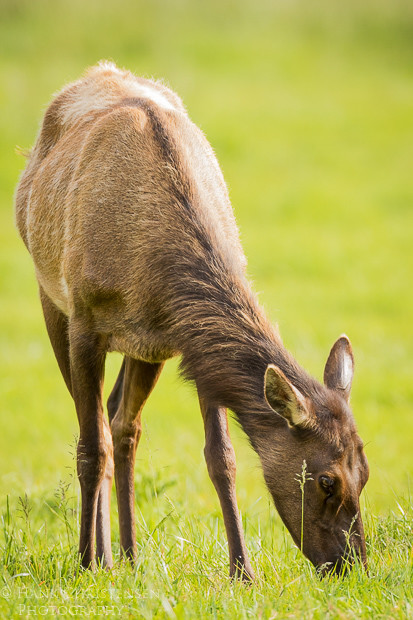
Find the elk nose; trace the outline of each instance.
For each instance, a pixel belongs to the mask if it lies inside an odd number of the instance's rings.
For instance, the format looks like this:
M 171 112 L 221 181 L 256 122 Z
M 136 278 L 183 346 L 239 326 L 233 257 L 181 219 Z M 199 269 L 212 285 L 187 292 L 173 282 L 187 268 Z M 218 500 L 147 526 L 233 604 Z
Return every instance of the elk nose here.
M 366 557 L 361 551 L 360 549 L 353 549 L 348 553 L 346 553 L 339 557 L 334 561 L 326 562 L 323 564 L 317 566 L 317 573 L 322 578 L 329 575 L 345 576 L 354 567 L 355 557 L 360 561 L 366 571 L 368 572 Z
M 322 564 L 317 566 L 317 573 L 320 578 L 336 575 L 337 576 L 344 576 L 351 568 L 351 564 L 346 558 L 340 557 L 333 561 L 328 561 Z

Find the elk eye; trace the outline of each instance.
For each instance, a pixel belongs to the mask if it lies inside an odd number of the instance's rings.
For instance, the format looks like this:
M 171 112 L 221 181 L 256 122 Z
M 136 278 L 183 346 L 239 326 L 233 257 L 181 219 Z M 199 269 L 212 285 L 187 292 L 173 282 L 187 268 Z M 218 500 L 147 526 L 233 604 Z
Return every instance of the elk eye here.
M 329 496 L 333 495 L 334 487 L 334 479 L 330 477 L 325 475 L 321 475 L 319 478 L 319 483 L 324 492 Z

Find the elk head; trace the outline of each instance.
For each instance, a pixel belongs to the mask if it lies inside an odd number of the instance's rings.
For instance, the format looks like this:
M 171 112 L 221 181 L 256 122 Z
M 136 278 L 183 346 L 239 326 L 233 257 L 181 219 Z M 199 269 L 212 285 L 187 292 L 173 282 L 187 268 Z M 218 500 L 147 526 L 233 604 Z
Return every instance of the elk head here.
M 350 566 L 356 555 L 366 565 L 365 540 L 359 505 L 359 496 L 368 478 L 368 465 L 349 405 L 349 397 L 353 377 L 354 363 L 350 342 L 346 336 L 341 336 L 332 348 L 325 367 L 324 376 L 325 387 L 316 383 L 306 396 L 290 382 L 278 367 L 269 364 L 265 376 L 265 396 L 270 407 L 282 418 L 282 422 L 276 425 L 276 435 L 269 437 L 259 452 L 262 461 L 265 479 L 281 517 L 297 545 L 311 562 L 323 573 L 333 570 L 338 573 Z M 303 467 L 304 460 L 306 464 L 306 473 Z

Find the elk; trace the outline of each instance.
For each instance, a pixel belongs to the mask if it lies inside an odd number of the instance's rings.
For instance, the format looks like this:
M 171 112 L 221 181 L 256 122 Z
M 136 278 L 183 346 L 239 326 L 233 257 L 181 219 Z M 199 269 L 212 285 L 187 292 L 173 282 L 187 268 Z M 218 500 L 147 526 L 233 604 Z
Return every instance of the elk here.
M 205 460 L 221 504 L 228 541 L 231 576 L 254 579 L 236 500 L 235 483 L 236 464 L 227 424 L 227 409 L 234 414 L 261 460 L 264 478 L 280 516 L 298 546 L 317 568 L 339 572 L 356 557 L 366 564 L 366 549 L 358 498 L 368 478 L 368 465 L 349 405 L 354 365 L 352 348 L 346 335 L 334 343 L 324 369 L 324 386 L 306 373 L 283 345 L 278 330 L 269 323 L 246 277 L 246 264 L 226 186 L 214 152 L 201 131 L 191 122 L 179 97 L 161 83 L 140 78 L 103 61 L 86 72 L 82 79 L 66 86 L 50 104 L 16 192 L 16 224 L 33 259 L 47 331 L 63 378 L 73 399 L 80 427 L 76 463 L 81 490 L 81 520 L 79 550 L 83 567 L 93 567 L 96 561 L 111 568 L 110 500 L 112 481 L 115 477 L 119 516 L 121 553 L 133 561 L 137 556 L 134 514 L 134 460 L 142 430 L 141 413 L 167 359 L 180 354 L 182 375 L 196 385 L 205 431 Z M 107 405 L 107 419 L 102 399 L 105 356 L 113 350 L 125 356 Z M 305 459 L 310 475 L 303 498 L 296 478 Z

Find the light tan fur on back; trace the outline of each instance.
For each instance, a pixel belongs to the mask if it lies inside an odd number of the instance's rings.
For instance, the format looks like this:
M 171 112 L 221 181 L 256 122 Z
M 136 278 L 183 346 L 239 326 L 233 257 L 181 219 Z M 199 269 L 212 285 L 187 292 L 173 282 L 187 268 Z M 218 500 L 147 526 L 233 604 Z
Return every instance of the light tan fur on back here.
M 151 243 L 151 252 L 167 253 L 166 244 L 177 244 L 173 231 L 176 221 L 172 201 L 176 189 L 184 182 L 196 217 L 205 224 L 212 241 L 230 268 L 241 275 L 245 267 L 245 260 L 223 178 L 212 149 L 200 130 L 190 121 L 179 97 L 160 83 L 142 79 L 109 63 L 102 63 L 88 70 L 84 78 L 66 87 L 49 106 L 39 137 L 21 181 L 16 200 L 17 224 L 33 258 L 39 282 L 52 301 L 68 316 L 74 311 L 76 297 L 88 296 L 90 290 L 100 290 L 101 296 L 96 301 L 86 300 L 94 307 L 95 321 L 104 323 L 99 327 L 112 333 L 112 347 L 134 356 L 151 358 L 175 353 L 175 347 L 167 345 L 167 334 L 160 335 L 161 345 L 155 328 L 148 328 L 146 318 L 150 307 L 160 303 L 161 290 L 152 291 L 152 296 L 138 284 L 147 272 L 147 244 Z M 124 330 L 128 321 L 134 325 L 133 330 Z M 118 262 L 126 257 L 128 270 Z M 179 243 L 193 243 L 183 235 Z M 165 148 L 174 151 L 172 162 Z M 111 304 L 110 325 L 106 305 Z M 153 341 L 151 345 L 141 344 L 148 338 Z

